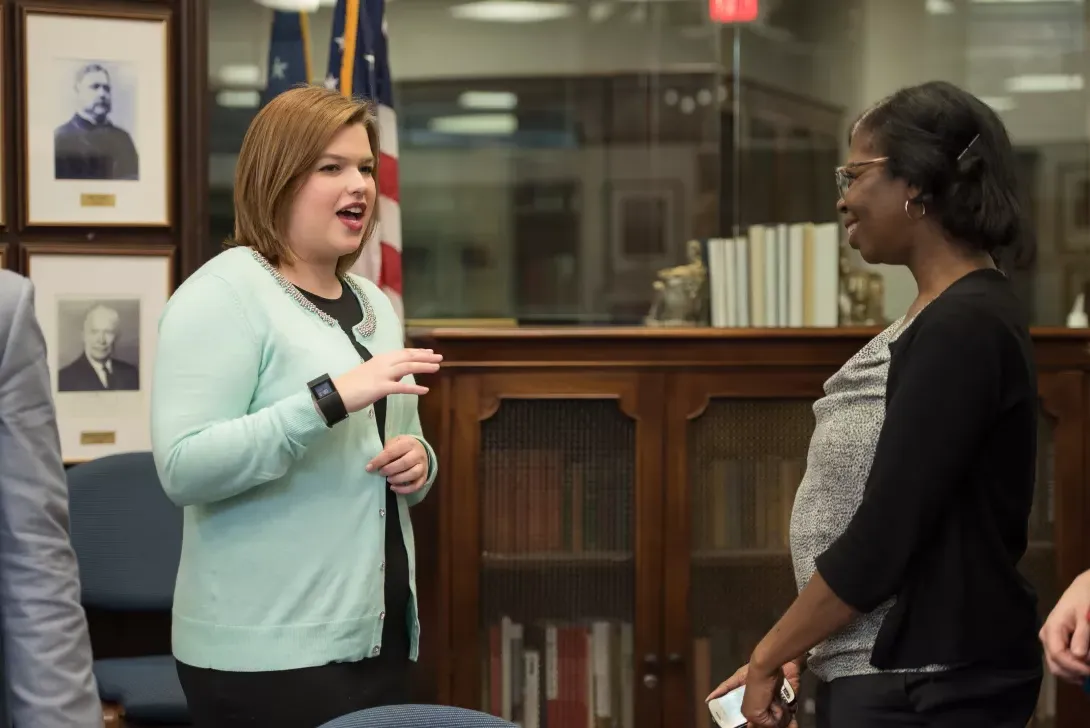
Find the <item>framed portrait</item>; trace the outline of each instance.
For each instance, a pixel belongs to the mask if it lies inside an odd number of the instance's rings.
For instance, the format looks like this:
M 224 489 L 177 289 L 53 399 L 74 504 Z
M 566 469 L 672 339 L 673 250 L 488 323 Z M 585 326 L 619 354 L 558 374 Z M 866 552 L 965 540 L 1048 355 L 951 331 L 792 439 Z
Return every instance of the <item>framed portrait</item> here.
M 1083 253 L 1090 253 L 1090 164 L 1080 163 L 1060 165 L 1058 171 L 1057 197 L 1059 202 L 1058 223 L 1059 249 L 1064 252 Z
M 24 59 L 23 98 L 25 113 L 25 224 L 29 226 L 134 226 L 167 227 L 172 223 L 173 126 L 172 121 L 173 76 L 170 55 L 171 14 L 163 8 L 131 11 L 83 9 L 30 5 L 21 8 Z
M 0 270 L 7 269 L 8 265 L 7 252 L 8 248 L 7 244 L 0 243 Z
M 93 246 L 86 244 L 24 244 L 24 270 L 35 286 L 35 308 L 46 343 L 63 458 L 67 463 L 80 462 L 111 454 L 150 449 L 150 380 L 157 347 L 157 324 L 174 286 L 174 247 L 170 245 Z
M 611 254 L 611 269 L 616 273 L 640 272 L 645 274 L 649 270 L 678 264 L 681 253 L 677 251 L 679 210 L 681 189 L 679 183 L 668 180 L 649 180 L 641 182 L 611 183 L 608 189 Z

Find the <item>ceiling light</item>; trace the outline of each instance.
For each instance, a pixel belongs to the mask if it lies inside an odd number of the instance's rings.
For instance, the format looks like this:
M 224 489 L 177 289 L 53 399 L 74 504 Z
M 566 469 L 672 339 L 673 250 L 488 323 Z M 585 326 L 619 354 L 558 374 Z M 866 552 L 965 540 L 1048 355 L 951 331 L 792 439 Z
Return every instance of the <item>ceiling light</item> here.
M 570 17 L 573 13 L 572 5 L 562 2 L 549 2 L 542 0 L 479 0 L 453 6 L 450 9 L 451 15 L 457 19 L 482 21 L 519 23 L 549 21 Z
M 1061 4 L 1066 3 L 1083 4 L 1083 0 L 972 0 L 973 3 L 980 4 L 1023 4 L 1042 3 Z
M 260 68 L 254 64 L 229 64 L 220 67 L 217 74 L 220 82 L 223 86 L 248 88 L 261 86 L 266 79 Z
M 517 96 L 512 92 L 489 91 L 467 91 L 459 95 L 458 103 L 462 108 L 481 110 L 510 110 L 517 107 Z
M 259 92 L 255 90 L 250 91 L 232 90 L 224 90 L 216 93 L 216 101 L 218 106 L 228 108 L 256 108 L 260 106 L 261 96 Z
M 509 135 L 516 131 L 518 125 L 516 116 L 509 114 L 468 114 L 437 117 L 430 119 L 428 126 L 430 131 L 441 133 L 463 135 Z
M 997 112 L 1001 112 L 1010 111 L 1016 108 L 1017 104 L 1013 98 L 1009 96 L 1000 96 L 992 97 L 984 96 L 979 99 Z
M 292 12 L 313 12 L 317 10 L 320 4 L 320 0 L 254 0 L 260 5 L 274 10 Z
M 1024 74 L 1006 79 L 1005 85 L 1008 92 L 1015 93 L 1039 93 L 1079 91 L 1083 89 L 1084 81 L 1082 74 Z

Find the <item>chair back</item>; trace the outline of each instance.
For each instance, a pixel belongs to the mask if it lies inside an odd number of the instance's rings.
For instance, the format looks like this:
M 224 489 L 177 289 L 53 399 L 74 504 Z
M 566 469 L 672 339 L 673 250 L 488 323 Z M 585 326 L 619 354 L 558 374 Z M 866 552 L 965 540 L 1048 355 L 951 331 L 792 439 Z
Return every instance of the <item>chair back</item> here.
M 83 605 L 113 611 L 169 611 L 172 607 L 175 582 L 180 559 L 182 535 L 182 509 L 169 500 L 163 490 L 150 451 L 107 456 L 72 467 L 67 471 L 72 542 L 79 565 Z
M 461 708 L 436 705 L 394 705 L 360 711 L 346 715 L 323 724 L 320 728 L 516 728 L 515 724 L 491 715 Z

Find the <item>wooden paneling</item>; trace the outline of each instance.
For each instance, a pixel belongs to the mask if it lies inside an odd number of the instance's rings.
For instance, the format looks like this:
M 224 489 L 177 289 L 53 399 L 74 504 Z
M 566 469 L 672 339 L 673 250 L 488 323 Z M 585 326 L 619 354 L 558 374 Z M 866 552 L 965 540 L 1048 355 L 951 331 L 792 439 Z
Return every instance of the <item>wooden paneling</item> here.
M 485 633 L 500 601 L 515 599 L 492 570 L 496 557 L 486 559 L 481 536 L 493 522 L 510 518 L 517 524 L 542 514 L 481 504 L 482 464 L 495 455 L 496 431 L 487 429 L 513 402 L 549 402 L 550 420 L 535 420 L 533 414 L 500 422 L 504 428 L 530 430 L 532 449 L 548 449 L 559 434 L 581 426 L 606 430 L 609 422 L 589 416 L 583 403 L 612 400 L 636 431 L 629 469 L 634 473 L 634 568 L 625 553 L 613 554 L 614 566 L 584 558 L 583 566 L 599 583 L 571 581 L 580 590 L 542 596 L 539 612 L 593 620 L 613 614 L 630 599 L 635 642 L 628 688 L 635 702 L 635 728 L 698 725 L 700 679 L 696 643 L 721 615 L 756 628 L 786 606 L 795 590 L 786 548 L 703 549 L 693 541 L 709 494 L 700 484 L 710 448 L 768 450 L 753 457 L 804 460 L 812 401 L 821 395 L 823 382 L 878 331 L 873 329 L 789 330 L 491 328 L 487 329 L 423 329 L 409 332 L 414 343 L 443 353 L 443 370 L 428 380 L 432 390 L 421 409 L 425 432 L 437 449 L 441 469 L 434 496 L 414 514 L 420 550 L 421 593 L 432 595 L 434 608 L 425 605 L 424 648 L 429 699 L 479 709 L 489 688 Z M 1038 480 L 1039 501 L 1050 537 L 1032 544 L 1025 566 L 1042 585 L 1043 603 L 1090 565 L 1088 474 L 1090 337 L 1080 330 L 1035 330 L 1042 414 L 1047 425 Z M 559 586 L 576 567 L 561 553 L 506 558 L 505 571 L 523 570 L 520 585 L 533 578 Z M 1057 688 L 1057 716 L 1034 724 L 1043 728 L 1073 728 L 1090 723 L 1090 706 L 1075 688 Z M 537 475 L 518 472 L 509 479 L 512 491 L 538 488 Z M 726 677 L 722 664 L 710 668 L 715 682 Z M 631 577 L 632 587 L 615 579 L 619 569 Z M 782 517 L 757 518 L 780 529 Z M 777 494 L 770 502 L 789 509 L 788 500 Z M 607 605 L 594 602 L 603 587 Z M 772 540 L 785 540 L 781 528 Z M 555 431 L 539 429 L 547 421 Z

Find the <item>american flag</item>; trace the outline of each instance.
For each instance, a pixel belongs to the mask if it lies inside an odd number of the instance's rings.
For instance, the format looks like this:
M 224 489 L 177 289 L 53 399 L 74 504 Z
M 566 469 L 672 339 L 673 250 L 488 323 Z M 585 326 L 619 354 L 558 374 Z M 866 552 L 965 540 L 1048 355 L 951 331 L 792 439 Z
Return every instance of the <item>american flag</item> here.
M 275 11 L 271 25 L 266 87 L 262 97 L 262 106 L 279 94 L 295 86 L 310 82 L 309 43 L 309 31 L 307 13 Z
M 328 70 L 325 81 L 327 88 L 338 89 L 346 96 L 367 98 L 375 104 L 379 123 L 379 222 L 374 239 L 367 241 L 363 253 L 352 270 L 375 282 L 386 292 L 400 317 L 404 320 L 401 254 L 402 247 L 398 165 L 398 138 L 389 62 L 385 16 L 385 0 L 338 0 L 334 11 Z

